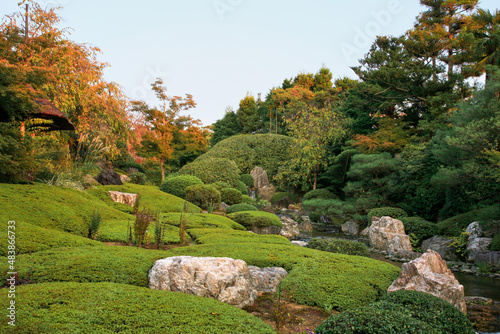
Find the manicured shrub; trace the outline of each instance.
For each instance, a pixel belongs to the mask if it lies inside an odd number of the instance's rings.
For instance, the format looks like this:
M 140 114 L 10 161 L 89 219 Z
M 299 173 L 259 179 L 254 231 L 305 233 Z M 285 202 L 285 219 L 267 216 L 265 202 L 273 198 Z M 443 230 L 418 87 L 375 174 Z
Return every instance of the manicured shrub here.
M 90 333 L 94 334 L 129 333 L 199 333 L 208 334 L 231 333 L 264 333 L 269 334 L 274 333 L 271 327 L 265 324 L 259 319 L 236 307 L 208 298 L 168 291 L 162 291 L 116 283 L 47 283 L 17 287 L 22 298 L 16 304 L 16 322 L 15 333 Z M 11 329 L 6 320 L 0 324 L 0 332 L 9 333 Z M 7 293 L 0 300 L 7 302 Z
M 231 188 L 231 186 L 226 182 L 219 181 L 211 184 L 211 186 L 215 187 L 219 192 L 223 189 L 226 188 Z
M 254 180 L 252 175 L 248 174 L 242 174 L 240 177 L 240 179 L 245 185 L 249 187 L 253 187 L 254 185 Z
M 231 205 L 238 204 L 242 202 L 242 196 L 241 192 L 236 189 L 232 188 L 224 188 L 220 191 L 221 195 L 221 202 L 223 202 L 231 206 Z
M 220 181 L 228 183 L 231 187 L 235 187 L 240 178 L 239 176 L 241 173 L 234 161 L 228 159 L 214 158 L 198 159 L 182 167 L 179 171 L 179 175 L 192 175 L 201 179 L 205 184 L 209 184 Z
M 164 181 L 161 186 L 161 190 L 169 194 L 176 196 L 180 198 L 185 199 L 186 193 L 186 188 L 190 186 L 197 185 L 202 185 L 204 184 L 202 180 L 195 176 L 189 175 L 179 175 L 179 176 L 167 178 Z
M 232 213 L 244 211 L 258 211 L 258 209 L 254 206 L 249 204 L 241 203 L 240 204 L 236 204 L 231 206 L 227 209 L 227 213 Z
M 193 185 L 195 186 L 190 186 L 186 188 L 186 200 L 200 207 L 205 210 L 208 210 L 209 206 L 215 207 L 221 202 L 221 197 L 219 191 L 214 187 L 210 185 Z
M 253 199 L 249 196 L 247 195 L 243 195 L 242 198 L 242 203 L 249 204 L 253 205 L 254 203 Z
M 334 199 L 336 196 L 326 189 L 316 189 L 310 191 L 305 194 L 304 195 L 302 201 L 307 201 L 313 199 Z
M 335 238 L 314 238 L 309 240 L 307 248 L 310 248 L 328 252 L 352 255 L 364 256 L 369 257 L 369 249 L 365 244 L 361 242 Z
M 293 202 L 296 203 L 298 200 L 297 196 L 291 193 L 287 192 L 278 192 L 272 196 L 270 201 L 271 201 L 272 204 L 275 204 L 284 198 L 287 197 Z
M 369 211 L 367 216 L 370 221 L 373 216 L 379 217 L 386 216 L 388 216 L 395 219 L 399 219 L 407 216 L 407 214 L 403 209 L 391 207 L 382 207 L 380 208 L 376 208 Z
M 241 211 L 243 212 L 238 212 L 228 215 L 228 217 L 247 228 L 255 227 L 259 227 L 259 228 L 263 227 L 276 226 L 281 228 L 282 226 L 280 218 L 274 214 L 260 211 Z
M 136 184 L 141 185 L 145 185 L 147 179 L 145 174 L 140 172 L 135 172 L 130 175 L 130 182 Z
M 429 294 L 421 292 L 400 290 L 387 295 L 378 302 L 369 306 L 331 316 L 316 329 L 316 334 L 335 333 L 378 333 L 382 334 L 389 333 L 432 333 L 471 334 L 475 333 L 471 324 L 465 315 L 447 301 Z
M 246 185 L 242 181 L 238 181 L 236 185 L 236 189 L 240 191 L 242 194 L 243 195 L 248 195 L 248 189 Z
M 489 250 L 492 251 L 500 251 L 500 234 L 496 234 L 493 238 L 491 243 L 489 247 Z
M 243 226 L 232 220 L 226 217 L 220 215 L 212 214 L 199 213 L 195 214 L 186 214 L 187 222 L 186 229 L 201 228 L 216 228 L 227 229 L 246 230 Z M 179 226 L 181 214 L 179 213 L 169 213 L 165 214 L 162 214 L 162 220 L 168 224 L 175 226 Z
M 436 224 L 428 221 L 420 217 L 404 217 L 400 218 L 403 223 L 405 228 L 405 232 L 407 235 L 414 234 L 416 238 L 420 241 L 419 244 L 424 240 L 432 237 L 438 234 L 438 228 Z

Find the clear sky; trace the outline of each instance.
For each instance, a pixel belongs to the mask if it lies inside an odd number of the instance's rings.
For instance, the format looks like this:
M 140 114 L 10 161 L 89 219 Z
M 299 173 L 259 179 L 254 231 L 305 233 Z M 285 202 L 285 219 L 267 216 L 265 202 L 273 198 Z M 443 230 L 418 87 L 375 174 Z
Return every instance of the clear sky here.
M 105 72 L 105 80 L 117 82 L 130 99 L 142 99 L 154 106 L 158 104 L 150 88 L 156 77 L 162 77 L 170 95 L 192 94 L 198 105 L 190 114 L 208 125 L 223 117 L 227 106 L 237 109 L 240 101 L 247 93 L 265 96 L 271 88 L 281 85 L 285 78 L 290 78 L 301 72 L 317 72 L 323 64 L 332 71 L 334 78 L 346 76 L 356 78 L 349 66 L 355 66 L 368 50 L 376 35 L 400 35 L 412 27 L 416 17 L 422 10 L 418 0 L 309 0 L 162 0 L 39 0 L 42 6 L 52 4 L 64 6 L 60 14 L 63 19 L 62 26 L 72 28 L 70 39 L 78 43 L 87 43 L 103 50 L 98 60 L 110 63 Z M 2 0 L 0 10 L 1 16 L 17 11 L 18 0 Z M 479 7 L 494 10 L 499 7 L 496 0 L 482 0 Z

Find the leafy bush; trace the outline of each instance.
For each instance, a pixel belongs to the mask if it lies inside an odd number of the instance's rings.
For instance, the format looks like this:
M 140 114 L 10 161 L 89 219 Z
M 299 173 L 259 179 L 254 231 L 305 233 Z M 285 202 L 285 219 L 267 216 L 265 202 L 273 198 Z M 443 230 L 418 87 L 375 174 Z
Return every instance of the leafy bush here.
M 220 193 L 221 193 L 221 202 L 223 202 L 229 205 L 231 205 L 238 204 L 242 202 L 242 196 L 241 192 L 236 189 L 232 188 L 223 188 Z
M 254 203 L 253 199 L 249 196 L 247 195 L 243 195 L 242 198 L 242 203 L 249 204 L 253 205 Z
M 310 248 L 328 252 L 352 255 L 364 256 L 369 257 L 369 249 L 365 244 L 361 242 L 335 238 L 330 238 L 326 239 L 322 238 L 314 238 L 309 240 L 307 247 Z
M 271 327 L 265 324 L 259 319 L 236 307 L 207 298 L 167 291 L 161 291 L 115 283 L 47 283 L 17 287 L 19 294 L 23 296 L 16 305 L 17 315 L 15 333 L 92 333 L 96 334 L 125 333 L 198 333 L 208 334 L 231 333 L 274 333 Z M 0 326 L 0 332 L 8 333 L 10 330 L 6 320 Z M 7 294 L 3 295 L 2 302 L 7 302 Z
M 134 239 L 136 243 L 140 246 L 144 243 L 147 231 L 150 224 L 153 220 L 153 216 L 151 212 L 150 211 L 145 209 L 146 210 L 140 211 L 136 214 L 136 217 L 135 222 L 133 228 Z
M 380 208 L 376 208 L 369 211 L 367 216 L 370 221 L 373 216 L 379 217 L 386 216 L 388 216 L 395 219 L 399 219 L 407 216 L 407 214 L 403 209 L 391 207 L 382 207 Z
M 100 213 L 99 210 L 94 210 L 89 223 L 89 231 L 88 238 L 96 240 L 98 231 L 101 221 L 102 218 Z
M 489 250 L 492 251 L 500 251 L 500 234 L 496 234 L 493 238 L 491 243 L 489 247 Z
M 254 206 L 249 204 L 241 203 L 240 204 L 236 204 L 231 206 L 227 209 L 227 213 L 232 213 L 244 211 L 258 211 L 258 209 Z
M 245 185 L 249 187 L 253 187 L 254 185 L 254 180 L 252 175 L 248 174 L 242 174 L 240 177 L 240 179 Z
M 180 198 L 185 199 L 186 194 L 186 190 L 189 186 L 198 185 L 202 185 L 204 184 L 202 180 L 195 176 L 189 175 L 182 175 L 174 177 L 166 178 L 161 185 L 161 189 L 162 191 Z
M 200 228 L 214 228 L 229 229 L 246 230 L 243 226 L 230 219 L 220 215 L 212 214 L 198 213 L 196 214 L 190 214 L 186 215 L 187 219 L 187 229 Z M 175 226 L 179 226 L 180 219 L 181 215 L 180 213 L 168 213 L 162 215 L 162 220 L 168 224 Z
M 232 219 L 236 222 L 247 228 L 256 227 L 263 227 L 276 226 L 281 228 L 282 224 L 280 218 L 274 214 L 265 212 L 257 211 L 244 211 L 240 212 L 236 212 L 227 216 Z
M 446 301 L 432 295 L 421 292 L 400 290 L 387 295 L 380 301 L 369 306 L 334 315 L 323 322 L 316 330 L 317 334 L 336 333 L 340 334 L 369 333 L 379 334 L 394 333 L 430 333 L 471 334 L 475 333 L 467 317 L 456 308 Z
M 197 159 L 191 163 L 188 163 L 179 170 L 179 175 L 192 175 L 201 179 L 205 184 L 209 184 L 220 181 L 228 183 L 231 186 L 235 186 L 239 180 L 240 171 L 234 162 L 228 159 L 214 158 L 206 158 L 201 160 Z
M 210 206 L 214 207 L 218 205 L 221 201 L 221 197 L 219 191 L 214 187 L 210 185 L 193 185 L 195 186 L 190 186 L 186 188 L 186 197 L 185 195 L 186 200 L 200 207 L 207 211 Z
M 336 196 L 326 189 L 316 189 L 308 192 L 304 195 L 302 201 L 307 201 L 313 199 L 334 199 Z
M 246 184 L 241 181 L 237 181 L 236 188 L 238 190 L 243 194 L 241 195 L 248 195 L 248 190 Z
M 231 186 L 226 182 L 219 181 L 211 184 L 214 187 L 220 192 L 222 189 L 227 188 L 231 188 Z
M 436 224 L 428 221 L 420 217 L 404 217 L 400 218 L 403 223 L 405 228 L 405 232 L 407 235 L 414 234 L 418 241 L 418 247 L 423 240 L 430 238 L 438 234 L 438 228 Z
M 147 179 L 145 174 L 140 172 L 135 172 L 130 175 L 130 182 L 136 184 L 141 185 L 145 185 Z
M 296 203 L 298 200 L 297 196 L 291 193 L 287 192 L 278 192 L 272 196 L 270 200 L 272 204 L 275 204 L 284 198 L 287 197 L 293 202 Z
M 129 169 L 136 169 L 140 172 L 142 173 L 146 173 L 146 171 L 144 167 L 140 164 L 134 161 L 128 161 L 118 166 L 116 166 L 125 171 L 126 171 Z

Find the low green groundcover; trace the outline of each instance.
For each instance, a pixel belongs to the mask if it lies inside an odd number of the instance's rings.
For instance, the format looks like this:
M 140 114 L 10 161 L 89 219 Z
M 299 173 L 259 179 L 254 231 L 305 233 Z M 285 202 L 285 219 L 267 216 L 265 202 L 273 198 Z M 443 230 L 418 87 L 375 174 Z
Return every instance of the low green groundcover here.
M 219 229 L 208 228 L 206 229 L 191 229 L 187 232 L 194 238 L 197 243 L 204 244 L 238 243 L 266 243 L 277 244 L 290 245 L 290 241 L 284 237 L 277 235 L 260 235 L 246 231 Z
M 0 332 L 5 333 L 94 333 L 98 334 L 113 333 L 149 333 L 153 334 L 164 333 L 174 334 L 195 333 L 211 334 L 230 333 L 253 333 L 257 334 L 274 333 L 271 327 L 265 324 L 259 319 L 233 306 L 210 299 L 175 292 L 154 290 L 122 284 L 108 283 L 47 283 L 17 287 L 16 320 L 16 328 L 9 327 L 6 319 L 0 323 Z M 7 294 L 1 294 L 2 305 L 7 305 Z
M 126 221 L 122 220 L 106 221 L 102 223 L 98 231 L 97 240 L 105 242 L 118 242 L 127 243 L 129 240 L 129 230 L 131 226 L 133 230 L 134 218 Z M 162 241 L 165 243 L 180 243 L 179 232 L 179 228 L 169 224 L 165 224 Z M 155 242 L 155 230 L 156 222 L 151 222 L 146 233 L 146 239 L 153 243 Z
M 212 214 L 197 213 L 191 214 L 185 214 L 187 221 L 187 229 L 200 228 L 219 228 L 230 229 L 245 230 L 245 228 L 239 224 L 230 219 L 220 215 Z M 162 215 L 162 221 L 174 226 L 180 226 L 181 213 L 169 213 Z
M 266 212 L 260 211 L 242 211 L 227 215 L 229 218 L 249 229 L 253 226 L 258 227 L 263 227 L 276 226 L 281 228 L 282 224 L 280 218 L 274 214 Z

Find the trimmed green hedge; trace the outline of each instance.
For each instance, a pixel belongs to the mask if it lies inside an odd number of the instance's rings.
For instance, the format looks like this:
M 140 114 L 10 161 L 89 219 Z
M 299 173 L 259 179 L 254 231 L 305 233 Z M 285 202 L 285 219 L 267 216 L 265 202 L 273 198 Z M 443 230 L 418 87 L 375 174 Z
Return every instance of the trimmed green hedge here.
M 459 236 L 462 230 L 468 227 L 468 225 L 475 221 L 478 212 L 474 210 L 466 213 L 451 217 L 438 223 L 437 226 L 441 235 L 450 236 Z
M 188 163 L 179 170 L 179 174 L 184 175 L 191 175 L 199 177 L 206 185 L 220 181 L 228 183 L 231 186 L 235 186 L 239 180 L 241 172 L 233 161 L 228 159 L 214 158 L 206 158 L 201 160 L 197 159 L 191 163 Z
M 190 186 L 198 185 L 202 185 L 205 183 L 201 179 L 195 176 L 189 175 L 178 175 L 180 176 L 175 176 L 167 178 L 164 180 L 160 187 L 163 192 L 173 195 L 180 198 L 185 199 L 186 193 L 186 189 Z
M 186 214 L 187 220 L 187 229 L 200 228 L 220 228 L 227 229 L 246 230 L 243 226 L 232 220 L 223 216 L 214 214 L 197 213 L 197 214 Z M 162 215 L 162 221 L 174 226 L 179 226 L 181 214 L 179 213 L 170 213 Z
M 241 203 L 239 204 L 232 205 L 227 209 L 227 213 L 234 213 L 244 211 L 258 211 L 258 209 L 254 206 L 250 204 Z
M 97 334 L 116 333 L 197 333 L 208 334 L 231 333 L 274 333 L 271 327 L 265 324 L 259 319 L 235 307 L 212 299 L 168 291 L 161 291 L 121 284 L 109 283 L 47 283 L 18 287 L 19 299 L 16 304 L 16 326 L 14 332 L 26 334 L 39 333 L 93 333 Z M 5 333 L 13 331 L 5 319 L 0 325 L 0 331 Z M 5 306 L 8 301 L 6 292 L 0 298 Z
M 284 198 L 287 197 L 293 202 L 296 203 L 298 200 L 297 196 L 291 193 L 287 192 L 278 192 L 272 196 L 270 200 L 271 204 L 275 204 Z
M 228 215 L 229 218 L 233 220 L 247 228 L 251 228 L 252 226 L 257 227 L 261 227 L 276 226 L 281 228 L 282 224 L 280 218 L 274 214 L 260 211 L 241 211 Z
M 428 221 L 420 217 L 404 217 L 400 218 L 404 225 L 406 234 L 409 235 L 412 233 L 415 235 L 420 242 L 424 240 L 432 237 L 438 234 L 438 228 L 436 224 Z
M 242 195 L 248 195 L 248 189 L 245 183 L 240 180 L 241 181 L 237 181 L 235 188 L 236 189 L 242 193 Z
M 219 191 L 214 187 L 210 185 L 204 185 L 199 185 L 189 186 L 186 190 L 186 200 L 200 207 L 205 210 L 209 210 L 208 209 L 211 204 L 213 208 L 217 207 L 221 201 L 221 196 Z
M 240 176 L 240 180 L 247 186 L 250 187 L 254 187 L 254 180 L 252 176 L 253 175 L 247 174 L 243 174 Z
M 309 191 L 305 194 L 304 195 L 302 201 L 305 201 L 313 199 L 335 199 L 336 197 L 335 195 L 326 189 L 317 189 Z
M 336 253 L 351 255 L 355 255 L 368 257 L 370 253 L 368 247 L 364 243 L 357 241 L 348 240 L 335 238 L 313 238 L 309 240 L 307 247 L 310 248 L 329 252 Z
M 369 220 L 374 216 L 378 217 L 387 216 L 388 216 L 395 219 L 399 219 L 407 216 L 407 214 L 403 209 L 392 207 L 382 207 L 380 208 L 375 208 L 369 211 L 367 215 Z
M 232 188 L 224 188 L 220 191 L 221 197 L 221 202 L 223 202 L 231 206 L 231 205 L 238 204 L 242 202 L 242 194 L 239 190 Z
M 238 243 L 256 243 L 254 244 L 264 243 L 290 245 L 290 241 L 284 237 L 277 235 L 260 235 L 246 231 L 206 228 L 208 229 L 191 229 L 187 232 L 194 238 L 197 243 L 204 244 L 220 244 L 227 243 L 231 244 Z
M 465 315 L 461 313 L 458 309 L 443 299 L 422 292 L 401 290 L 387 295 L 380 301 L 369 306 L 334 315 L 329 318 L 316 328 L 315 334 L 348 334 L 367 333 L 380 334 L 395 333 L 414 333 L 471 334 L 475 333 L 472 325 Z

